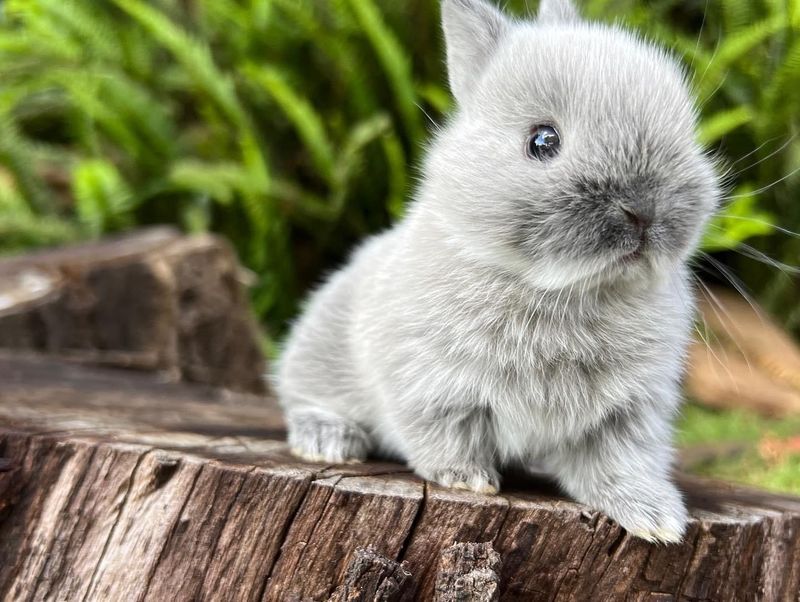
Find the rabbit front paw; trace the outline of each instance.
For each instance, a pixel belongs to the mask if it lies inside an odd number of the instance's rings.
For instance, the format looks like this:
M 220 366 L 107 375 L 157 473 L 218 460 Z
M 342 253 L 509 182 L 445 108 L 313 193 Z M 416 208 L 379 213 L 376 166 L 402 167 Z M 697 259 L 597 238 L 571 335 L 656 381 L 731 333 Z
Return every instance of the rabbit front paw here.
M 670 485 L 667 489 L 644 497 L 614 500 L 605 504 L 607 513 L 632 535 L 652 543 L 672 544 L 681 542 L 689 520 L 686 508 L 680 494 L 674 486 Z
M 468 490 L 480 493 L 493 495 L 499 491 L 499 475 L 495 469 L 484 467 L 474 464 L 455 467 L 428 469 L 417 469 L 417 473 L 424 478 L 448 488 Z

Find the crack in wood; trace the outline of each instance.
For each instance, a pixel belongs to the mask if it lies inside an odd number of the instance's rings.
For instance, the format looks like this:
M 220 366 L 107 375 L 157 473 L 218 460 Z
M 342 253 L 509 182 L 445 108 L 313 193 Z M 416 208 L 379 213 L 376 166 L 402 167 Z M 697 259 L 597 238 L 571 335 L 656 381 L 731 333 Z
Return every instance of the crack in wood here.
M 257 600 L 264 600 L 266 595 L 267 588 L 275 568 L 278 564 L 283 554 L 286 539 L 294 523 L 296 517 L 307 500 L 315 480 L 313 476 L 307 481 L 303 495 L 291 513 L 288 520 L 284 524 L 280 538 L 280 544 L 278 551 L 269 568 L 258 593 Z
M 607 560 L 605 565 L 601 573 L 594 583 L 592 590 L 592 594 L 596 594 L 597 590 L 603 583 L 606 576 L 611 568 L 616 566 L 615 564 L 618 560 L 618 554 L 625 550 L 624 545 L 632 541 L 632 537 L 622 528 L 617 526 L 620 532 L 611 545 L 617 544 L 617 547 L 613 554 L 606 554 Z M 602 551 L 602 546 L 595 556 L 595 558 L 601 555 Z M 653 550 L 653 546 L 650 546 L 649 550 Z
M 184 511 L 192 496 L 198 481 L 206 467 L 205 465 L 201 465 L 194 475 L 191 484 L 185 497 L 164 539 L 156 560 L 153 564 L 146 580 L 145 585 L 141 599 L 146 600 L 154 577 L 164 557 L 164 554 L 175 535 L 176 529 L 182 518 Z M 174 474 L 178 469 L 179 461 L 174 464 L 170 463 L 165 464 L 175 468 L 170 474 Z M 165 465 L 162 461 L 159 461 L 159 468 Z M 160 478 L 156 475 L 156 482 Z M 160 489 L 160 486 L 155 488 Z
M 394 559 L 399 562 L 403 562 L 406 561 L 406 555 L 410 544 L 427 506 L 428 496 L 428 485 L 427 481 L 423 481 L 422 486 L 422 498 L 419 503 L 410 527 L 406 534 L 401 547 Z
M 592 525 L 591 527 L 592 531 L 590 536 L 585 545 L 579 561 L 576 563 L 578 568 L 567 570 L 556 586 L 556 598 L 559 598 L 565 585 L 568 585 L 568 578 L 573 572 L 576 576 L 582 568 L 586 565 L 586 560 L 592 547 L 596 542 L 599 535 L 597 531 L 597 526 L 599 521 L 598 514 L 594 513 L 595 518 L 591 521 Z M 598 546 L 598 550 L 593 557 L 596 558 L 602 553 L 602 546 Z M 573 590 L 569 593 L 574 597 L 574 586 L 577 584 L 573 584 Z M 585 512 L 581 512 L 582 517 Z M 624 531 L 621 533 L 624 535 Z
M 614 557 L 625 541 L 628 535 L 626 531 L 620 528 L 618 533 L 615 539 L 611 543 L 608 547 L 606 551 L 607 556 Z
M 496 548 L 497 545 L 497 541 L 502 534 L 511 511 L 512 502 L 508 497 L 505 497 L 507 504 L 505 508 L 504 514 L 501 520 L 497 530 L 494 536 L 491 541 L 494 548 Z
M 90 594 L 95 585 L 96 578 L 99 570 L 104 561 L 111 542 L 127 504 L 134 481 L 140 467 L 146 456 L 153 452 L 153 450 L 148 450 L 141 454 L 138 459 L 131 472 L 127 481 L 127 487 L 116 516 L 105 542 L 101 553 L 90 578 L 81 602 L 88 602 Z

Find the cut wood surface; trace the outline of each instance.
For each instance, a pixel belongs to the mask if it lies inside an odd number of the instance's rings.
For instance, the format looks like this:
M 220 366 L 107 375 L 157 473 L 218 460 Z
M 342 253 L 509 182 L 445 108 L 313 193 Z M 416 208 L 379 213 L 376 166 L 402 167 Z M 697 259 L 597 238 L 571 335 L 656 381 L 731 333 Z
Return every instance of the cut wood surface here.
M 120 237 L 0 260 L 0 348 L 33 349 L 77 361 L 162 371 L 174 379 L 217 385 L 248 392 L 263 392 L 264 359 L 260 351 L 258 332 L 248 310 L 246 292 L 240 281 L 243 273 L 229 244 L 211 235 L 185 237 L 168 228 L 155 228 Z
M 0 563 L 0 600 L 269 600 L 282 601 L 369 600 L 492 599 L 495 583 L 501 600 L 642 600 L 797 601 L 800 588 L 800 500 L 687 477 L 679 480 L 690 502 L 692 520 L 682 545 L 657 546 L 632 538 L 604 515 L 562 497 L 546 482 L 511 474 L 498 497 L 448 490 L 421 481 L 400 464 L 374 461 L 358 465 L 332 466 L 297 462 L 287 451 L 280 412 L 272 400 L 192 384 L 164 382 L 158 373 L 85 366 L 50 358 L 0 352 Z M 461 597 L 442 597 L 448 582 L 459 589 Z M 359 598 L 368 587 L 375 594 Z

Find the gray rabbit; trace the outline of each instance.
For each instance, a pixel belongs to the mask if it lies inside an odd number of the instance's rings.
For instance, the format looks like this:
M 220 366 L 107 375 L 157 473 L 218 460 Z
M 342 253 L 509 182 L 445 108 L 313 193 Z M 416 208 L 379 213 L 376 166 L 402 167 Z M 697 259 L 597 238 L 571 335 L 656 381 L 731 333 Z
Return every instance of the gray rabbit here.
M 498 468 L 507 465 L 544 466 L 573 498 L 608 514 L 632 534 L 652 541 L 679 542 L 688 518 L 681 495 L 670 479 L 672 422 L 680 402 L 680 382 L 693 323 L 693 299 L 687 263 L 720 196 L 714 164 L 696 142 L 694 106 L 683 71 L 667 53 L 619 27 L 583 21 L 569 0 L 543 0 L 535 21 L 514 21 L 483 0 L 442 0 L 442 11 L 450 85 L 458 107 L 430 145 L 421 183 L 406 217 L 390 230 L 370 239 L 313 295 L 285 345 L 275 383 L 287 415 L 290 446 L 303 459 L 331 462 L 359 461 L 372 451 L 405 459 L 418 475 L 445 486 L 491 493 L 499 488 Z

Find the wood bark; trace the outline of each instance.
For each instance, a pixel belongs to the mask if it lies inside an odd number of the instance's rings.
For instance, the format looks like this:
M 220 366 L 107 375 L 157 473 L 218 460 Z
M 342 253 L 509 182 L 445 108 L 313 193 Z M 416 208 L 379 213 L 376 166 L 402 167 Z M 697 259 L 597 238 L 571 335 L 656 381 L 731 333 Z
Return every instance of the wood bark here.
M 800 589 L 800 499 L 752 491 L 728 484 L 681 477 L 680 484 L 688 496 L 692 519 L 683 544 L 657 547 L 632 537 L 604 515 L 560 496 L 549 484 L 521 475 L 507 475 L 500 496 L 488 496 L 440 488 L 417 479 L 403 465 L 374 461 L 358 465 L 331 466 L 298 462 L 287 451 L 280 412 L 272 400 L 193 384 L 163 382 L 157 374 L 80 365 L 50 358 L 0 352 L 0 563 L 0 600 L 214 600 L 317 601 L 358 598 L 363 592 L 387 592 L 395 581 L 401 599 L 433 600 L 439 583 L 472 574 L 461 586 L 493 571 L 497 575 L 500 600 L 652 601 L 657 600 L 774 601 L 797 602 Z M 478 570 L 463 566 L 465 557 L 442 560 L 442 551 L 461 543 L 490 544 L 502 563 L 473 554 Z M 458 566 L 445 580 L 438 572 L 442 566 Z M 358 551 L 372 546 L 374 557 L 358 559 Z M 400 567 L 411 576 L 399 579 Z
M 399 600 L 411 576 L 407 569 L 407 562 L 399 563 L 378 553 L 373 546 L 365 548 L 358 548 L 348 566 L 345 574 L 344 581 L 335 591 L 327 602 L 391 602 Z
M 496 602 L 499 598 L 501 558 L 489 542 L 483 543 L 467 543 L 454 544 L 443 551 L 440 559 L 439 570 L 435 586 L 435 602 Z
M 264 363 L 255 324 L 249 315 L 245 291 L 240 281 L 243 272 L 228 244 L 213 236 L 185 237 L 168 228 L 156 228 L 113 239 L 0 260 L 0 348 L 36 350 L 79 361 L 161 371 L 176 379 L 218 385 L 242 391 L 263 392 Z

